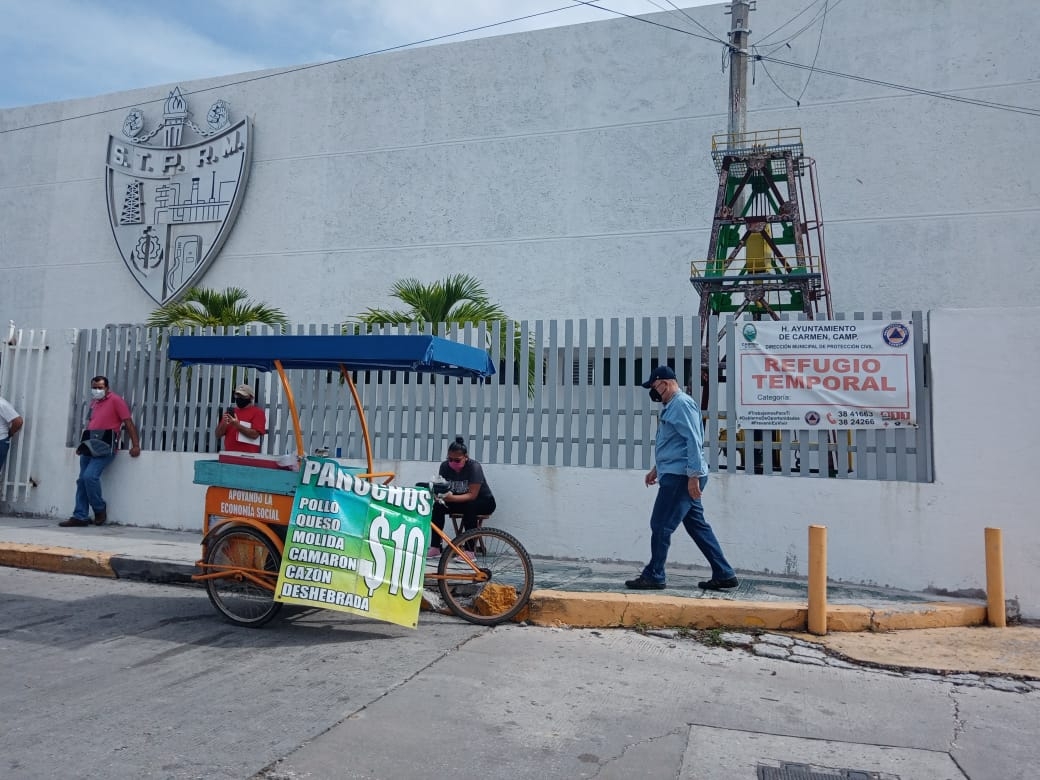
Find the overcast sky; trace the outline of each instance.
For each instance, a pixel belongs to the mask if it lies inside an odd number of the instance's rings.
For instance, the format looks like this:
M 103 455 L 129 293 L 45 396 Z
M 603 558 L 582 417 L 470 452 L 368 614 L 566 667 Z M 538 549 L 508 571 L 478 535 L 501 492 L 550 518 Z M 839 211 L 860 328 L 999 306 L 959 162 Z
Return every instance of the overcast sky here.
M 570 0 L 180 0 L 176 2 L 142 2 L 138 0 L 0 0 L 0 109 L 84 97 L 173 82 L 338 59 L 541 12 L 550 13 L 447 40 L 455 40 L 613 18 L 617 15 Z M 723 0 L 599 0 L 597 0 L 597 5 L 633 15 L 669 11 L 671 25 L 704 34 L 676 9 L 718 3 Z M 707 26 L 723 39 L 730 21 L 719 4 L 717 17 Z

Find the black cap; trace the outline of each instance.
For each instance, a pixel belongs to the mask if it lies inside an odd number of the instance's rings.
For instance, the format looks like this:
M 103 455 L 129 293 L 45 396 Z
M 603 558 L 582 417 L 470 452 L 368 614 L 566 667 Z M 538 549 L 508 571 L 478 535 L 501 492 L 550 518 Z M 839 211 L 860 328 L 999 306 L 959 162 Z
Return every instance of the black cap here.
M 668 365 L 658 365 L 652 372 L 649 378 L 646 382 L 642 383 L 642 387 L 646 388 L 650 388 L 653 383 L 660 380 L 676 380 L 676 373 Z

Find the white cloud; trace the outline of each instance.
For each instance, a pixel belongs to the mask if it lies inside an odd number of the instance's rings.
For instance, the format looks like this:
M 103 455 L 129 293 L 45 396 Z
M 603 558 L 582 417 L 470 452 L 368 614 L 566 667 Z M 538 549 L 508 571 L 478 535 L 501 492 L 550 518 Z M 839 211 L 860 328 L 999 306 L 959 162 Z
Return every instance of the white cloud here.
M 208 36 L 205 29 L 191 29 L 184 20 L 157 15 L 140 4 L 124 11 L 107 4 L 45 0 L 46 12 L 41 14 L 35 5 L 17 0 L 1 0 L 0 11 L 6 22 L 0 36 L 0 47 L 12 62 L 0 62 L 8 73 L 18 73 L 18 79 L 4 85 L 0 105 L 12 105 L 6 94 L 45 95 L 47 100 L 59 100 L 155 84 L 258 69 L 263 66 L 256 58 L 238 53 Z
M 274 67 L 312 63 L 347 57 L 554 9 L 563 10 L 456 38 L 484 36 L 612 18 L 613 14 L 567 0 L 185 0 L 173 4 L 143 4 L 134 0 L 0 0 L 0 67 L 7 76 L 0 85 L 0 107 L 59 100 Z M 603 0 L 602 6 L 633 15 L 670 11 L 669 24 L 691 30 L 692 26 L 665 0 Z M 708 0 L 685 0 L 682 5 L 704 5 Z M 725 25 L 721 13 L 717 29 Z

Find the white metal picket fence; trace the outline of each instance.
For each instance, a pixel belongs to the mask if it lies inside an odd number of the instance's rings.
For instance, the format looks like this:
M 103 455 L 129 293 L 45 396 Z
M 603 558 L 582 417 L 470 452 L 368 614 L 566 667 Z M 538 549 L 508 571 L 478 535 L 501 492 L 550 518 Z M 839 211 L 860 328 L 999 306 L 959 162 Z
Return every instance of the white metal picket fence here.
M 47 349 L 46 330 L 16 328 L 12 321 L 0 347 L 0 394 L 10 402 L 24 419 L 24 427 L 12 441 L 6 465 L 0 477 L 0 501 L 15 502 L 26 499 L 36 483 L 33 473 L 34 455 L 38 444 L 36 434 L 39 417 L 39 402 L 44 360 Z
M 489 349 L 500 372 L 485 383 L 396 372 L 360 372 L 354 377 L 366 411 L 377 459 L 438 462 L 456 435 L 466 438 L 471 455 L 482 462 L 638 470 L 650 467 L 658 408 L 640 385 L 654 365 L 665 361 L 675 368 L 679 381 L 703 407 L 707 456 L 711 470 L 823 478 L 931 482 L 932 464 L 926 328 L 916 327 L 918 428 L 830 433 L 823 431 L 741 431 L 726 410 L 735 408 L 735 388 L 725 380 L 725 354 L 734 354 L 735 332 L 730 322 L 720 343 L 711 343 L 705 393 L 701 378 L 700 328 L 697 317 L 511 322 L 465 327 L 437 325 L 436 334 Z M 92 376 L 102 374 L 131 405 L 145 450 L 214 453 L 218 444 L 212 433 L 235 385 L 246 380 L 256 387 L 257 401 L 267 409 L 270 429 L 263 446 L 270 454 L 283 454 L 293 443 L 287 403 L 276 377 L 214 365 L 180 369 L 165 358 L 165 332 L 139 325 L 80 331 L 67 445 L 72 446 L 85 418 L 88 400 L 82 393 Z M 363 458 L 362 434 L 348 390 L 335 373 L 290 372 L 307 450 L 323 449 L 350 459 Z M 296 327 L 294 333 L 340 333 L 339 324 Z M 848 315 L 852 319 L 900 318 L 899 312 Z M 418 332 L 418 327 L 391 326 L 379 332 Z

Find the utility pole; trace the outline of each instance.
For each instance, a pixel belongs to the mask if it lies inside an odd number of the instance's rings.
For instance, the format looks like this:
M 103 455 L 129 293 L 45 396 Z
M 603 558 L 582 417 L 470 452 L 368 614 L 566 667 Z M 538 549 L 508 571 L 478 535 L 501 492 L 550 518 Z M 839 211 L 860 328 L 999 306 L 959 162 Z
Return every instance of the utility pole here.
M 731 15 L 731 29 L 729 33 L 730 50 L 729 115 L 727 132 L 729 137 L 729 145 L 732 149 L 737 146 L 746 131 L 747 99 L 748 41 L 750 32 L 749 16 L 755 5 L 755 0 L 733 0 L 726 11 Z

